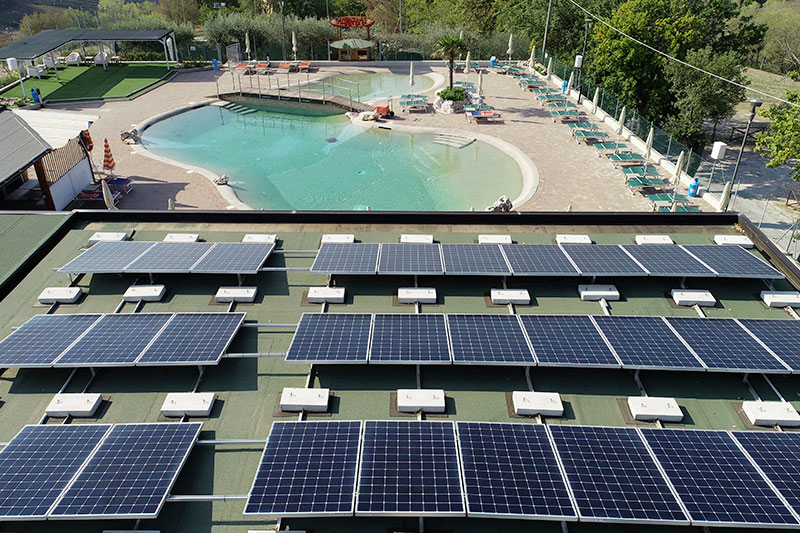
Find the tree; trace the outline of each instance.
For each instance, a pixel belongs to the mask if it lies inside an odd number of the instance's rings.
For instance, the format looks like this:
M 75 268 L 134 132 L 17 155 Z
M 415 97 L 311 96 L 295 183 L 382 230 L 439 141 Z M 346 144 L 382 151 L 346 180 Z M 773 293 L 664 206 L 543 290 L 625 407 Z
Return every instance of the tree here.
M 158 0 L 157 10 L 166 20 L 180 23 L 193 22 L 199 19 L 200 15 L 200 10 L 196 0 Z
M 760 113 L 771 120 L 770 129 L 757 135 L 756 150 L 770 158 L 767 167 L 772 168 L 778 167 L 790 162 L 792 171 L 791 177 L 796 181 L 800 181 L 800 91 L 789 91 L 786 98 L 795 105 L 784 104 L 777 106 L 773 106 Z M 800 74 L 792 72 L 791 77 L 800 82 Z
M 464 54 L 467 52 L 467 43 L 462 39 L 457 36 L 445 36 L 436 43 L 436 50 L 434 51 L 434 55 L 440 57 L 447 58 L 449 71 L 449 88 L 453 90 L 453 76 L 455 55 Z

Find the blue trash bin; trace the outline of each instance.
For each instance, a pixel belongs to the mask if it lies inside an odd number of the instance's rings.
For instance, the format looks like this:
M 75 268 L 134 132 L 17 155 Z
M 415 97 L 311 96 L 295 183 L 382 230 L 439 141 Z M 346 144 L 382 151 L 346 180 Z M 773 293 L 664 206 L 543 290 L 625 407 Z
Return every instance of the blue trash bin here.
M 699 178 L 695 177 L 690 183 L 689 187 L 688 188 L 688 196 L 691 197 L 697 197 L 699 190 L 700 182 Z
M 36 88 L 31 88 L 30 93 L 31 91 L 31 97 L 34 103 L 41 103 L 39 90 Z
M 562 81 L 562 83 L 561 90 L 562 94 L 566 94 L 567 91 L 568 81 Z
M 219 69 L 219 63 L 217 59 L 215 58 L 216 59 L 212 59 L 212 67 L 214 71 L 218 71 Z

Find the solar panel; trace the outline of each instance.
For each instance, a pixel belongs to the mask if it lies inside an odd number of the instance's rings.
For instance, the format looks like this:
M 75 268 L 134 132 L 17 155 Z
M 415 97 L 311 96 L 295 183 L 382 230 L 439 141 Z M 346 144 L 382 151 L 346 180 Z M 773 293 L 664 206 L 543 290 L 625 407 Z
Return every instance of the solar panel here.
M 336 274 L 377 274 L 377 264 L 380 246 L 379 244 L 350 243 L 328 243 L 321 246 L 311 268 L 311 273 Z
M 506 244 L 501 247 L 515 275 L 524 276 L 577 276 L 579 273 L 559 245 L 538 245 Z
M 78 315 L 37 315 L 33 317 L 0 342 L 0 368 L 21 367 L 51 366 L 52 362 L 102 316 L 98 314 L 82 314 Z
M 393 364 L 404 363 L 450 363 L 451 359 L 444 315 L 432 314 L 376 314 L 374 318 L 373 332 L 370 347 L 369 362 L 374 363 L 389 363 Z
M 51 512 L 50 517 L 78 519 L 83 518 L 154 518 L 159 512 L 202 427 L 202 423 L 146 423 L 115 425 L 78 475 L 63 494 Z
M 395 243 L 395 244 L 382 244 L 378 266 L 378 274 L 403 274 L 414 275 L 419 274 L 423 275 L 440 274 L 444 272 L 441 256 L 441 250 L 439 244 Z
M 469 516 L 482 516 L 492 518 L 525 518 L 555 520 L 573 520 L 577 517 L 544 425 L 540 424 L 523 424 L 458 422 L 457 427 L 462 459 L 467 508 Z
M 627 522 L 674 524 L 689 524 L 679 503 L 636 430 L 628 428 L 552 425 L 549 429 L 553 438 L 556 451 L 562 463 L 582 521 Z
M 618 245 L 573 244 L 561 244 L 562 247 L 584 276 L 644 276 L 648 274 Z
M 510 275 L 511 271 L 498 245 L 474 244 L 443 244 L 441 247 L 444 260 L 444 269 L 447 274 L 470 275 Z
M 734 431 L 733 435 L 764 474 L 795 511 L 800 510 L 800 434 L 796 433 L 763 432 L 758 431 Z
M 687 370 L 704 370 L 703 366 L 667 325 L 661 317 L 639 316 L 598 316 L 593 318 L 620 359 L 624 367 Z
M 273 423 L 245 508 L 244 515 L 311 516 L 332 516 L 353 513 L 359 446 L 362 423 L 353 421 L 277 422 Z
M 737 319 L 740 323 L 752 333 L 794 371 L 800 370 L 800 353 L 797 352 L 800 345 L 800 321 L 793 320 L 757 319 Z
M 55 366 L 131 366 L 145 348 L 173 315 L 168 313 L 136 313 L 134 314 L 106 314 L 58 359 L 54 361 Z
M 286 356 L 286 360 L 291 362 L 330 363 L 366 363 L 372 316 L 368 314 L 326 314 L 306 313 L 302 316 Z
M 623 245 L 624 249 L 640 263 L 654 276 L 671 276 L 682 277 L 686 276 L 697 277 L 712 277 L 717 274 L 705 266 L 679 246 L 660 244 L 643 244 L 639 245 Z
M 394 515 L 427 516 L 465 515 L 458 455 L 453 422 L 407 421 L 366 421 L 364 429 L 356 509 L 356 515 Z
M 160 242 L 126 267 L 125 272 L 136 273 L 189 273 L 194 265 L 213 247 L 215 243 L 199 242 L 186 243 Z
M 43 518 L 71 479 L 79 470 L 111 426 L 94 424 L 25 426 L 0 452 L 0 516 L 3 520 Z
M 785 278 L 781 273 L 751 253 L 739 246 L 727 245 L 682 245 L 689 252 L 718 273 L 720 277 L 768 279 L 780 279 Z
M 709 369 L 742 372 L 773 372 L 788 373 L 786 367 L 743 329 L 738 323 L 730 319 L 702 319 L 669 317 L 667 320 L 700 358 Z
M 245 274 L 256 274 L 276 246 L 272 244 L 246 243 L 227 243 L 216 243 L 210 251 L 191 269 L 192 273 L 222 273 Z
M 549 315 L 520 315 L 520 319 L 530 342 L 539 366 L 569 366 L 573 365 L 598 367 L 619 368 L 621 365 L 597 329 L 589 316 Z
M 144 365 L 217 364 L 239 329 L 245 317 L 245 313 L 182 313 L 174 316 L 155 340 L 136 361 L 136 365 Z
M 75 274 L 88 273 L 122 273 L 127 266 L 156 244 L 152 242 L 130 241 L 123 241 L 119 242 L 99 242 L 95 244 L 58 270 L 58 272 Z
M 788 509 L 726 432 L 698 430 L 664 430 L 642 429 L 642 433 L 685 506 L 694 525 L 745 526 L 759 525 L 763 526 L 796 525 L 797 522 Z
M 469 364 L 534 365 L 535 360 L 515 315 L 485 315 L 455 314 L 447 315 L 448 327 L 450 332 L 454 363 Z

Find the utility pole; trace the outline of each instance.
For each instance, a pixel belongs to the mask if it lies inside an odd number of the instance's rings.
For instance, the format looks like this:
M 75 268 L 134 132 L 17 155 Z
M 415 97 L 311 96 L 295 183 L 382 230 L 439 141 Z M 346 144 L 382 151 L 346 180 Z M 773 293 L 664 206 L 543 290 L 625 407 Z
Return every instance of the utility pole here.
M 578 103 L 581 104 L 582 87 L 581 83 L 583 66 L 585 62 L 585 57 L 589 30 L 591 25 L 593 21 L 592 19 L 585 19 L 585 32 L 580 64 L 580 66 L 578 69 L 577 85 L 577 89 L 579 94 L 578 99 Z
M 751 107 L 749 118 L 744 134 L 739 154 L 738 154 L 735 166 L 731 180 L 731 185 L 730 189 L 731 199 L 729 206 L 726 206 L 725 211 L 732 209 L 737 196 L 738 188 L 734 191 L 734 186 L 736 186 L 736 179 L 740 163 L 745 147 L 752 123 L 757 113 L 757 109 L 761 106 L 763 102 L 753 98 L 749 103 Z
M 553 0 L 549 0 L 547 13 L 546 20 L 546 24 L 544 32 L 543 40 L 542 53 L 542 64 L 546 64 L 545 60 L 546 58 L 546 49 L 547 41 L 549 30 Z

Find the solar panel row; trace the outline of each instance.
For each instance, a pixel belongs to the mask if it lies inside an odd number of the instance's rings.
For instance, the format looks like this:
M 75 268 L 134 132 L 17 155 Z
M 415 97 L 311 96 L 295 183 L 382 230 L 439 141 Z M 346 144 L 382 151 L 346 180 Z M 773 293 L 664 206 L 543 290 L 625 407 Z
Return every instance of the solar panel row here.
M 798 526 L 800 435 L 788 433 L 738 432 L 475 422 L 371 421 L 362 422 L 275 422 L 249 497 L 245 514 L 268 516 L 318 516 L 342 514 L 413 516 L 467 515 L 477 517 L 676 525 L 776 527 Z
M 72 274 L 95 273 L 149 273 L 256 274 L 274 248 L 275 244 L 253 243 L 213 243 L 205 242 L 181 243 L 130 241 L 120 242 L 99 242 L 59 269 L 58 272 Z
M 141 424 L 94 424 L 25 426 L 0 452 L 0 518 L 7 520 L 58 518 L 76 519 L 125 518 L 154 518 L 158 513 L 200 431 L 202 423 L 145 423 Z
M 196 365 L 217 364 L 244 320 L 245 313 L 135 313 L 129 314 L 85 315 L 36 315 L 0 342 L 0 367 L 7 368 L 38 367 L 131 366 L 135 365 L 150 366 L 162 365 L 169 366 L 188 364 Z
M 322 245 L 311 268 L 312 273 L 334 274 L 439 275 L 596 276 L 741 277 L 748 278 L 779 279 L 784 276 L 765 262 L 739 246 L 697 245 L 610 245 L 588 244 L 538 245 L 419 244 L 413 243 L 396 244 L 333 243 Z
M 800 354 L 796 349 L 800 336 L 800 322 L 791 320 L 674 318 L 640 316 L 412 314 L 345 314 L 303 314 L 286 357 L 286 361 L 310 363 L 448 364 L 571 366 L 582 367 L 745 372 L 787 373 L 800 370 Z

